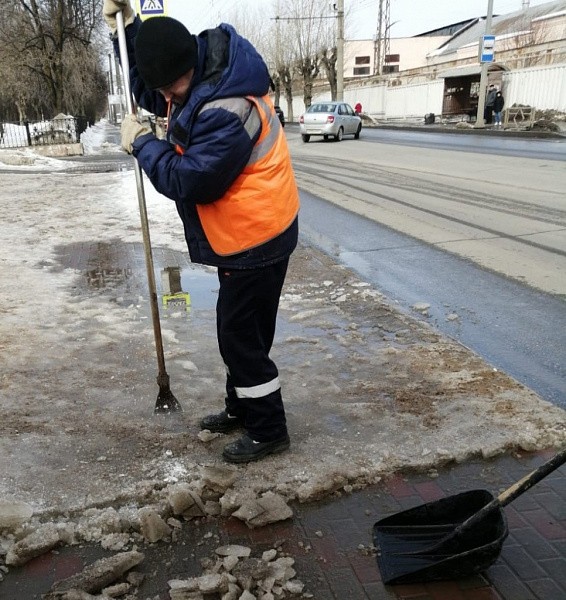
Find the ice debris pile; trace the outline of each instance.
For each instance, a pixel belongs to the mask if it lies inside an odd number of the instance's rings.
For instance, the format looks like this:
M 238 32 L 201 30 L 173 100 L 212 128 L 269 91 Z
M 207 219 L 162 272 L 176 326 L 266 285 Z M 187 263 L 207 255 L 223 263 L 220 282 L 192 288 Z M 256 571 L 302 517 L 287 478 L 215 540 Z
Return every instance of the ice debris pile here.
M 70 581 L 58 582 L 48 598 L 66 600 L 84 600 L 92 597 L 91 593 L 100 591 L 144 559 L 138 546 L 163 540 L 175 542 L 185 521 L 233 516 L 252 528 L 291 518 L 293 513 L 283 497 L 271 491 L 257 495 L 251 490 L 239 491 L 231 488 L 238 477 L 238 469 L 231 467 L 210 465 L 201 467 L 199 478 L 189 482 L 179 482 L 159 487 L 155 482 L 147 482 L 143 505 L 133 504 L 120 507 L 86 508 L 77 513 L 47 520 L 41 515 L 34 515 L 32 507 L 26 503 L 8 500 L 0 501 L 0 580 L 10 567 L 22 566 L 32 559 L 65 544 L 72 545 L 84 542 L 99 542 L 104 549 L 121 553 L 93 565 Z M 292 558 L 277 556 L 277 551 L 265 553 L 261 559 L 250 558 L 251 550 L 234 547 L 217 548 L 218 560 L 205 563 L 206 571 L 204 577 L 171 582 L 171 599 L 198 598 L 211 589 L 225 600 L 233 598 L 283 598 L 302 591 L 302 584 L 293 581 Z M 131 577 L 97 598 L 122 597 L 135 587 L 136 577 Z M 260 596 L 253 596 L 256 587 Z

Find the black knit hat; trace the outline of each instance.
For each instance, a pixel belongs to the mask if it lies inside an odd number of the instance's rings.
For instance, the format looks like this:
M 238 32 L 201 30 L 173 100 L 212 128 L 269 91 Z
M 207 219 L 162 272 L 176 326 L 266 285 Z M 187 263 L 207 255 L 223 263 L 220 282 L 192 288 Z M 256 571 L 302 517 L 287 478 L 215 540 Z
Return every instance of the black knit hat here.
M 153 17 L 142 23 L 135 39 L 135 56 L 138 70 L 148 88 L 155 89 L 166 87 L 190 70 L 196 66 L 198 53 L 196 39 L 181 22 L 169 17 Z

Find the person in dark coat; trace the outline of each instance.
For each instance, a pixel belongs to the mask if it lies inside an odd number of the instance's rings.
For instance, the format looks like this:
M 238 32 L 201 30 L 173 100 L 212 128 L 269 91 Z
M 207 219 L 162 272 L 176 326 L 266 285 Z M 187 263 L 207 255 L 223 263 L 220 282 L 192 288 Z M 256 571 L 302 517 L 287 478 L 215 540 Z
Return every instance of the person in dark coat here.
M 505 104 L 501 91 L 497 91 L 494 101 L 493 105 L 494 123 L 495 127 L 501 127 L 502 123 L 501 120 L 502 116 L 502 112 Z
M 497 91 L 497 89 L 493 84 L 489 86 L 487 94 L 485 103 L 484 118 L 485 124 L 491 124 L 493 117 L 493 105 Z
M 169 17 L 153 17 L 141 22 L 127 0 L 104 0 L 103 15 L 114 36 L 115 53 L 120 57 L 116 29 L 116 13 L 123 12 L 133 94 L 141 107 L 158 116 L 167 118 L 167 140 L 159 139 L 133 115 L 127 115 L 122 124 L 122 146 L 133 155 L 157 191 L 176 202 L 192 262 L 218 267 L 219 288 L 216 319 L 219 350 L 226 367 L 225 410 L 201 418 L 200 428 L 225 433 L 244 428 L 246 434 L 224 447 L 223 458 L 231 463 L 246 463 L 290 448 L 278 370 L 269 355 L 274 337 L 279 300 L 290 256 L 297 244 L 299 197 L 284 133 L 269 95 L 270 79 L 265 62 L 253 46 L 226 23 L 195 36 L 180 22 Z

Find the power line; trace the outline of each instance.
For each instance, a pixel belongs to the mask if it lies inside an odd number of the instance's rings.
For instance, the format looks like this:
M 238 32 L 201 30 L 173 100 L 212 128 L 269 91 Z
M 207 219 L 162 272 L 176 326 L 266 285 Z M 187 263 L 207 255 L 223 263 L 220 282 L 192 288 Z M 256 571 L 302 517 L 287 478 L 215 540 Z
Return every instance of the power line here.
M 334 19 L 338 18 L 337 15 L 333 15 L 329 16 L 307 17 L 278 17 L 278 16 L 270 18 L 270 20 L 282 21 L 286 21 L 309 20 L 315 20 L 330 19 Z

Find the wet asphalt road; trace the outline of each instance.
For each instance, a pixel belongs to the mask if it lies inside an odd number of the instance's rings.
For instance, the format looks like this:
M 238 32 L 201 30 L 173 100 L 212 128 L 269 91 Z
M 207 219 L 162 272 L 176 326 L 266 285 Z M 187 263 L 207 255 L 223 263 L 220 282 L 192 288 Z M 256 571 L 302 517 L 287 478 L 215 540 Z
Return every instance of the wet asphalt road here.
M 506 372 L 551 402 L 566 408 L 566 300 L 540 292 L 505 277 L 483 269 L 474 263 L 394 231 L 368 219 L 358 216 L 308 193 L 302 192 L 301 229 L 304 239 L 336 257 L 340 262 L 352 268 L 402 309 L 418 316 L 411 308 L 416 303 L 430 304 L 428 321 L 435 327 L 475 351 L 495 367 Z M 446 320 L 449 314 L 458 314 L 457 320 Z
M 566 298 L 545 293 L 483 268 L 470 260 L 462 258 L 349 211 L 303 190 L 301 213 L 301 231 L 305 240 L 333 255 L 342 263 L 352 268 L 402 309 L 428 321 L 435 327 L 480 355 L 496 368 L 504 371 L 549 401 L 566 409 Z M 455 133 L 436 133 L 377 128 L 364 130 L 364 141 L 463 152 L 566 161 L 566 138 L 548 139 L 530 139 Z M 410 308 L 417 303 L 429 304 L 428 317 L 424 317 Z
M 364 139 L 389 144 L 457 151 L 462 152 L 533 158 L 544 160 L 555 160 L 562 161 L 566 160 L 566 138 L 535 138 L 515 137 L 512 132 L 505 132 L 505 136 L 491 136 L 491 131 L 468 133 L 419 132 L 419 131 L 379 128 L 373 129 L 365 128 L 364 133 Z

